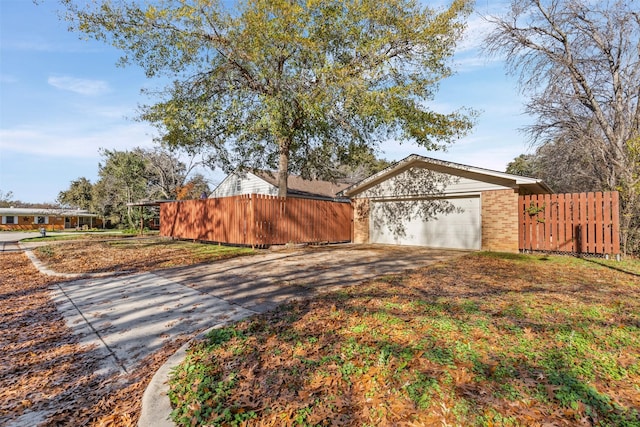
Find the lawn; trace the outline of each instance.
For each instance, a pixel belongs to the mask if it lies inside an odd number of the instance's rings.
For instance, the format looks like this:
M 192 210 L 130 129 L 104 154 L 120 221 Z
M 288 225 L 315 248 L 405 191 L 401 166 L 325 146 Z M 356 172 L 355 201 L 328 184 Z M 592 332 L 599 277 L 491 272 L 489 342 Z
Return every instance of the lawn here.
M 207 339 L 192 346 L 185 361 L 173 372 L 170 395 L 174 419 L 182 425 L 342 425 L 355 426 L 416 425 L 525 426 L 548 425 L 640 426 L 640 271 L 637 260 L 621 264 L 554 256 L 477 253 L 401 276 L 388 277 L 306 301 L 294 302 L 268 314 L 256 316 L 210 333 Z
M 60 242 L 36 248 L 35 252 L 38 258 L 54 270 L 59 272 L 76 273 L 124 272 L 128 273 L 190 265 L 256 253 L 250 248 L 244 248 L 192 242 L 156 237 L 136 238 L 138 237 L 103 239 L 98 242 L 90 238 L 83 238 Z

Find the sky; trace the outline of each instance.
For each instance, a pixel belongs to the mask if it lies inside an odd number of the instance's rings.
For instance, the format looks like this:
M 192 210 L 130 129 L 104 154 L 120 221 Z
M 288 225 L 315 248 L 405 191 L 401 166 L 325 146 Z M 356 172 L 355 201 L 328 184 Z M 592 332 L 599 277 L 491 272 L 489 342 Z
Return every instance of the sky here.
M 32 203 L 54 203 L 60 191 L 68 190 L 70 182 L 83 176 L 93 182 L 97 181 L 101 149 L 125 151 L 136 147 L 151 148 L 156 131 L 149 124 L 135 120 L 138 106 L 152 101 L 140 92 L 142 88 L 158 88 L 158 82 L 148 80 L 141 69 L 133 64 L 124 68 L 116 65 L 121 53 L 107 44 L 82 38 L 81 34 L 68 32 L 67 23 L 59 18 L 60 7 L 55 0 L 40 0 L 37 5 L 30 0 L 0 0 L 0 195 L 12 192 L 14 200 Z M 479 112 L 474 129 L 466 136 L 452 144 L 447 151 L 430 151 L 415 145 L 390 140 L 380 146 L 380 156 L 393 162 L 415 154 L 504 172 L 508 163 L 520 154 L 531 151 L 528 138 L 519 130 L 533 119 L 523 114 L 523 103 L 527 100 L 518 92 L 516 79 L 506 74 L 501 58 L 489 58 L 480 51 L 483 37 L 490 28 L 481 16 L 500 13 L 506 1 L 478 0 L 475 12 L 468 18 L 468 29 L 458 48 L 452 64 L 456 74 L 442 82 L 438 93 L 429 106 L 437 112 L 449 112 L 465 106 Z M 223 172 L 200 169 L 213 189 L 224 177 Z

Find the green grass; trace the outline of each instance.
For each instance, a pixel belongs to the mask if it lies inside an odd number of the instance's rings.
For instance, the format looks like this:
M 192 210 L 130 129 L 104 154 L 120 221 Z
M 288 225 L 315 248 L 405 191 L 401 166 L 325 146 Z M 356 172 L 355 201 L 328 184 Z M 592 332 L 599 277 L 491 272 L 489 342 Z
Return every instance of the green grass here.
M 640 415 L 636 404 L 640 398 L 640 277 L 587 260 L 566 257 L 483 253 L 471 255 L 418 272 L 355 287 L 284 306 L 274 312 L 258 316 L 228 326 L 191 348 L 186 362 L 173 371 L 170 395 L 175 408 L 174 420 L 180 424 L 239 425 L 235 417 L 251 416 L 249 424 L 324 425 L 339 420 L 343 425 L 419 424 L 426 425 L 513 426 L 549 424 L 640 427 Z
M 598 258 L 588 259 L 588 261 L 616 270 L 634 274 L 640 276 L 640 258 L 634 258 L 628 257 L 618 261 L 612 259 L 606 260 L 607 259 Z

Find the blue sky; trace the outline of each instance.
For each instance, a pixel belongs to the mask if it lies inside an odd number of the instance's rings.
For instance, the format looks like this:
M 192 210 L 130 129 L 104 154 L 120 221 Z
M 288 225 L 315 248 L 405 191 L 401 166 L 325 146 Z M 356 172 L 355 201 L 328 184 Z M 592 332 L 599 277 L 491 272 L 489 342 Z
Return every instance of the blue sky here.
M 135 147 L 152 147 L 154 131 L 149 125 L 135 121 L 137 105 L 148 102 L 140 92 L 143 87 L 158 87 L 155 82 L 147 80 L 141 69 L 134 66 L 123 68 L 116 66 L 120 52 L 105 44 L 81 39 L 81 35 L 68 32 L 66 23 L 58 18 L 59 7 L 55 0 L 42 0 L 38 6 L 29 0 L 0 0 L 0 191 L 13 193 L 14 198 L 26 202 L 54 202 L 59 192 L 68 188 L 71 181 L 80 177 L 96 182 L 101 149 L 126 150 Z M 480 112 L 475 128 L 471 133 L 451 146 L 447 152 L 429 152 L 417 146 L 389 141 L 381 146 L 381 156 L 389 160 L 399 160 L 413 153 L 480 167 L 503 171 L 510 160 L 529 149 L 528 139 L 518 130 L 531 119 L 522 114 L 523 97 L 518 94 L 515 78 L 506 76 L 502 61 L 497 58 L 487 58 L 479 50 L 483 35 L 489 28 L 479 15 L 500 13 L 504 1 L 478 0 L 476 11 L 469 19 L 469 28 L 455 58 L 456 75 L 442 83 L 432 106 L 437 111 L 446 112 L 465 106 Z M 225 176 L 219 171 L 201 170 L 214 186 Z

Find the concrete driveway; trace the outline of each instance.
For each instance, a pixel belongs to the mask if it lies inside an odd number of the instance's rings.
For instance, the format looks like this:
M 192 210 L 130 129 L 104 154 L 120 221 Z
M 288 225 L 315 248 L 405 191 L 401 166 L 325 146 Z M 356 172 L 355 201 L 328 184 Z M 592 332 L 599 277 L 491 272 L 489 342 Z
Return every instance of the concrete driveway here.
M 95 277 L 57 284 L 53 296 L 68 323 L 82 338 L 84 343 L 92 343 L 104 348 L 106 357 L 111 366 L 125 372 L 131 371 L 141 359 L 161 348 L 163 344 L 179 335 L 190 334 L 202 329 L 270 310 L 287 300 L 309 297 L 316 293 L 353 285 L 372 278 L 418 268 L 465 253 L 461 251 L 405 247 L 346 245 L 337 245 L 288 251 L 267 251 L 259 255 L 236 258 L 205 264 L 123 276 Z
M 54 299 L 69 325 L 85 344 L 95 344 L 104 370 L 132 371 L 142 359 L 160 349 L 164 343 L 179 336 L 190 336 L 199 331 L 270 310 L 289 299 L 309 297 L 317 293 L 357 284 L 374 277 L 398 273 L 462 255 L 464 251 L 388 246 L 353 245 L 348 244 L 281 251 L 266 251 L 258 255 L 242 257 L 200 265 L 122 276 L 84 278 L 58 284 L 54 289 Z M 139 425 L 163 425 L 170 411 L 166 394 L 166 369 L 156 375 L 143 404 L 143 416 Z
M 28 232 L 6 231 L 0 231 L 0 252 L 11 252 L 20 251 L 21 249 L 19 246 L 18 242 L 23 239 L 31 238 L 40 236 L 40 232 Z
M 419 247 L 343 244 L 308 248 L 278 252 L 270 252 L 248 258 L 241 257 L 217 263 L 158 271 L 156 274 L 172 281 L 253 311 L 262 312 L 272 309 L 286 300 L 311 296 L 314 292 L 330 291 L 341 287 L 354 285 L 375 277 L 398 273 L 421 267 L 467 253 L 463 251 L 434 249 Z

